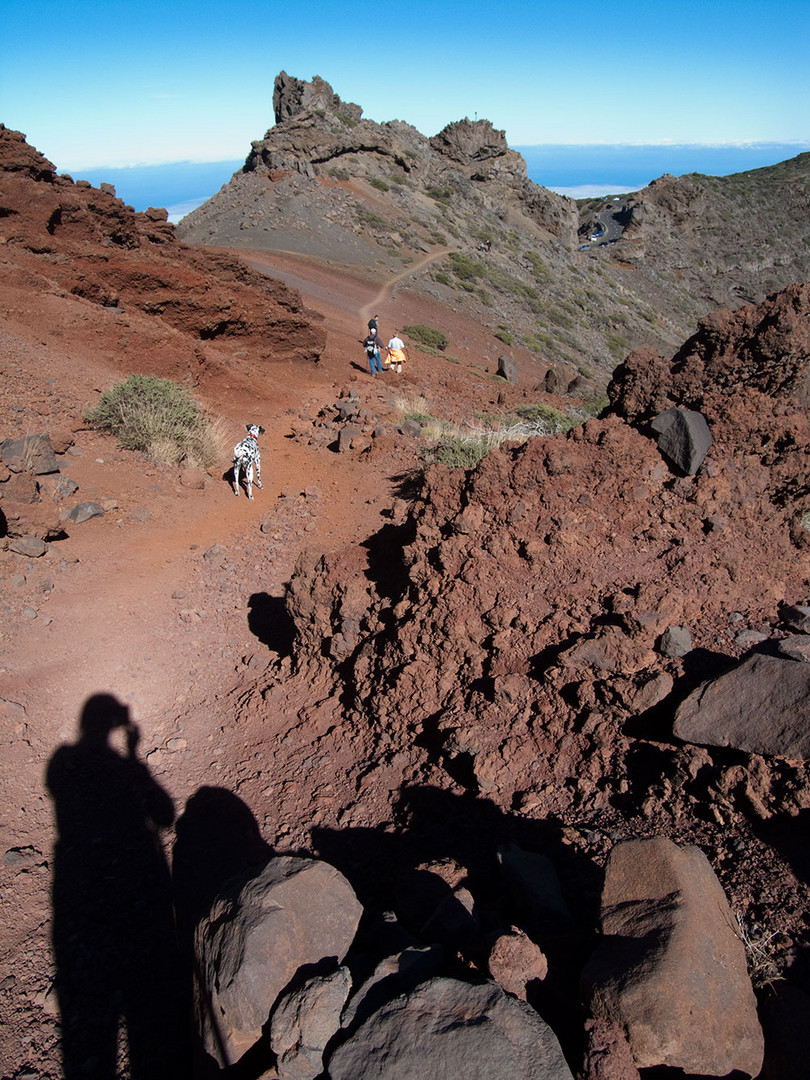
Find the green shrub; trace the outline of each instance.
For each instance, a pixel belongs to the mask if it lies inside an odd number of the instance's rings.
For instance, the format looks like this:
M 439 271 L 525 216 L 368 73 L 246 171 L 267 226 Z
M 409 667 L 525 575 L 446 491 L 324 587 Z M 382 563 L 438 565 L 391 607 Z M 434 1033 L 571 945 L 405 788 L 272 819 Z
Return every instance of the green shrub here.
M 338 120 L 346 126 L 350 128 L 356 127 L 359 121 L 345 113 L 336 113 Z
M 387 230 L 390 228 L 388 221 L 378 214 L 361 207 L 356 210 L 356 215 L 358 222 L 372 229 Z
M 629 343 L 626 338 L 618 334 L 608 332 L 605 335 L 605 341 L 611 354 L 620 359 L 624 358 L 629 350 Z
M 147 375 L 134 374 L 103 393 L 97 405 L 85 412 L 84 419 L 94 427 L 113 434 L 124 448 L 140 451 L 159 464 L 175 465 L 183 461 L 196 467 L 207 468 L 216 463 L 222 452 L 223 438 L 220 424 L 209 420 L 198 405 L 182 387 L 170 380 Z
M 446 348 L 449 343 L 448 338 L 440 331 L 431 327 L 418 324 L 402 326 L 403 331 L 413 340 L 417 342 L 442 351 Z
M 437 186 L 432 186 L 426 189 L 426 195 L 435 201 L 445 204 L 449 203 L 453 195 L 453 189 L 448 186 L 441 187 Z
M 480 279 L 485 276 L 485 268 L 480 260 L 464 255 L 458 252 L 451 252 L 448 257 L 450 261 L 452 271 L 460 281 L 468 281 Z
M 532 250 L 527 250 L 525 256 L 531 267 L 533 275 L 538 281 L 548 280 L 552 276 L 550 271 L 539 254 Z
M 373 187 L 381 191 L 389 191 L 390 189 L 388 184 L 382 179 L 377 177 L 374 177 L 369 180 L 369 184 Z
M 505 344 L 508 345 L 512 345 L 514 340 L 512 335 L 509 331 L 503 330 L 498 330 L 494 336 Z
M 424 452 L 424 459 L 430 463 L 438 463 L 450 467 L 469 469 L 474 468 L 489 451 L 489 447 L 484 440 L 476 439 L 454 435 L 445 435 L 432 447 Z
M 451 278 L 446 274 L 442 272 L 435 273 L 435 281 L 438 283 L 449 286 L 452 286 L 453 282 Z
M 553 434 L 565 432 L 578 425 L 579 420 L 548 405 L 540 403 L 518 407 L 515 411 L 516 415 L 526 423 L 545 426 L 549 433 Z

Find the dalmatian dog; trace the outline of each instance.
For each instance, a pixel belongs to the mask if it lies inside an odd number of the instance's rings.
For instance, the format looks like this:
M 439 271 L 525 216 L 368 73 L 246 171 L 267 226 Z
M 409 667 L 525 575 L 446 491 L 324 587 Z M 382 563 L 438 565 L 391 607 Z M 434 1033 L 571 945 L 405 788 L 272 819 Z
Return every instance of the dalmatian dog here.
M 239 482 L 240 470 L 244 477 L 247 495 L 248 499 L 253 500 L 252 489 L 254 466 L 256 473 L 256 485 L 260 490 L 263 486 L 261 480 L 261 459 L 258 438 L 265 430 L 261 425 L 247 425 L 247 436 L 234 447 L 233 470 L 233 483 L 235 494 L 239 496 Z

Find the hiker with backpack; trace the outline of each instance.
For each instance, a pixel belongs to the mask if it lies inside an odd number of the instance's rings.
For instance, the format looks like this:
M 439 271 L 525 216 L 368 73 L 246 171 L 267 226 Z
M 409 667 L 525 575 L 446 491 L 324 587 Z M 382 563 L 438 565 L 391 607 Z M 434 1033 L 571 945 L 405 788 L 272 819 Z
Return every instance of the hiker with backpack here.
M 369 333 L 362 342 L 369 365 L 371 375 L 381 374 L 383 370 L 380 357 L 380 345 L 376 328 L 369 330 Z

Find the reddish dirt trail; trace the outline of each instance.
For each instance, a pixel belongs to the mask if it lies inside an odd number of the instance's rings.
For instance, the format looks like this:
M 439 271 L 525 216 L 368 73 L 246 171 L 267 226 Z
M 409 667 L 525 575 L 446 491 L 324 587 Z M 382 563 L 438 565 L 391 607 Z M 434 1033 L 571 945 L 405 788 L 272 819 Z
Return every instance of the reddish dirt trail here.
M 0 1052 L 0 1068 L 11 1074 L 24 1061 L 38 1063 L 49 1077 L 58 1075 L 59 1051 L 51 986 L 49 863 L 55 839 L 53 806 L 45 785 L 45 771 L 58 745 L 76 741 L 79 714 L 90 695 L 111 693 L 127 706 L 140 731 L 139 754 L 179 811 L 199 787 L 214 784 L 235 792 L 256 770 L 253 760 L 273 733 L 262 721 L 236 726 L 234 688 L 253 686 L 274 654 L 272 624 L 282 610 L 282 593 L 297 560 L 361 543 L 387 523 L 399 475 L 417 461 L 418 446 L 401 440 L 366 459 L 289 437 L 293 423 L 306 428 L 349 387 L 369 410 L 389 423 L 398 415 L 395 401 L 404 394 L 430 395 L 457 408 L 487 407 L 501 391 L 480 378 L 480 361 L 490 342 L 487 331 L 408 291 L 407 281 L 430 257 L 395 274 L 342 267 L 295 255 L 240 251 L 245 262 L 296 287 L 327 328 L 327 345 L 318 364 L 266 366 L 258 383 L 229 369 L 226 356 L 202 373 L 194 391 L 226 424 L 227 440 L 220 466 L 200 489 L 183 486 L 177 470 L 158 467 L 116 446 L 114 440 L 82 427 L 81 414 L 97 392 L 122 379 L 116 316 L 84 300 L 9 287 L 6 323 L 0 336 L 0 407 L 20 419 L 16 432 L 75 430 L 75 449 L 59 459 L 63 472 L 79 484 L 78 498 L 107 504 L 106 515 L 75 526 L 39 560 L 4 552 L 0 561 L 0 717 L 6 764 L 0 778 L 0 852 L 30 852 L 31 868 L 2 870 L 0 965 L 15 973 L 0 1020 L 13 1022 L 13 1032 Z M 438 324 L 449 335 L 457 355 L 453 362 L 418 354 L 402 378 L 373 380 L 359 348 L 370 307 L 380 314 L 382 335 L 403 323 Z M 227 478 L 231 448 L 251 421 L 261 423 L 264 489 L 236 500 Z M 147 349 L 164 347 L 151 320 L 132 310 L 127 333 Z M 281 834 L 274 807 L 250 809 Z M 318 738 L 302 729 L 295 739 Z M 471 380 L 462 364 L 477 369 Z

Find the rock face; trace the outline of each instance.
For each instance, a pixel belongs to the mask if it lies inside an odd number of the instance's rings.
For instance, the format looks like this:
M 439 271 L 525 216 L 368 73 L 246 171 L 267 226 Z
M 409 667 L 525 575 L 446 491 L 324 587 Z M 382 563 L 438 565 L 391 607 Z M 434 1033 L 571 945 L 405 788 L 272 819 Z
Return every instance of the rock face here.
M 694 174 L 680 177 L 665 175 L 628 198 L 624 207 L 625 225 L 618 255 L 643 273 L 643 267 L 669 275 L 676 269 L 687 289 L 699 289 L 714 307 L 739 304 L 740 299 L 751 299 L 810 277 L 810 259 L 807 252 L 794 249 L 794 241 L 807 233 L 806 215 L 802 207 L 810 185 L 810 154 L 804 153 L 782 164 L 725 177 L 713 177 Z M 751 207 L 768 205 L 768 210 L 751 213 Z
M 758 1076 L 763 1060 L 763 1039 L 746 964 L 745 949 L 737 933 L 728 902 L 704 854 L 695 846 L 681 848 L 661 837 L 620 843 L 612 851 L 606 869 L 601 910 L 604 939 L 583 973 L 582 982 L 594 1016 L 625 1027 L 636 1067 L 664 1065 L 700 1075 L 725 1076 L 736 1069 L 750 1077 Z
M 350 885 L 336 869 L 320 861 L 286 856 L 272 859 L 259 874 L 239 883 L 218 899 L 197 927 L 195 946 L 198 964 L 197 1013 L 205 1050 L 223 1066 L 235 1063 L 259 1038 L 277 997 L 301 968 L 332 956 L 342 961 L 356 933 L 361 908 Z
M 453 1077 L 462 1080 L 477 1080 L 482 1076 L 505 1077 L 520 1080 L 543 1076 L 544 1080 L 571 1080 L 571 1075 L 554 1034 L 531 1008 L 509 996 L 493 984 L 471 985 L 447 978 L 433 979 L 375 1013 L 358 1031 L 336 1050 L 327 1067 L 331 1080 L 396 1080 L 403 1077 Z
M 792 659 L 754 654 L 733 670 L 700 686 L 677 709 L 674 726 L 674 734 L 683 741 L 712 746 L 728 746 L 749 752 L 797 760 L 810 759 L 810 666 Z
M 136 213 L 113 193 L 56 174 L 55 166 L 25 142 L 24 136 L 0 125 L 0 202 L 3 240 L 15 253 L 18 271 L 46 293 L 62 290 L 116 312 L 133 307 L 179 331 L 173 366 L 160 367 L 160 375 L 187 374 L 191 365 L 205 377 L 204 341 L 241 354 L 233 357 L 233 376 L 248 376 L 247 368 L 252 365 L 254 379 L 267 361 L 317 360 L 325 345 L 325 332 L 317 324 L 319 317 L 304 310 L 299 295 L 281 283 L 251 270 L 228 255 L 187 248 L 177 243 L 174 227 L 167 222 L 165 209 Z M 146 371 L 149 363 L 138 349 L 137 370 Z M 121 368 L 132 371 L 131 362 L 122 348 Z M 242 360 L 248 350 L 252 360 Z
M 273 101 L 275 120 L 277 124 L 304 112 L 321 110 L 343 115 L 359 122 L 362 116 L 362 110 L 358 105 L 342 102 L 339 96 L 334 93 L 329 83 L 317 76 L 309 83 L 293 77 L 282 71 L 276 78 L 274 86 Z

